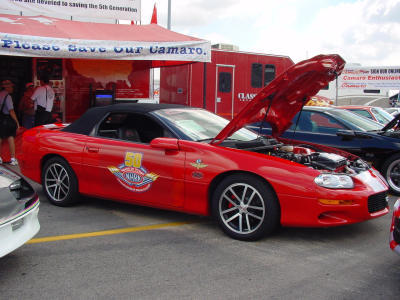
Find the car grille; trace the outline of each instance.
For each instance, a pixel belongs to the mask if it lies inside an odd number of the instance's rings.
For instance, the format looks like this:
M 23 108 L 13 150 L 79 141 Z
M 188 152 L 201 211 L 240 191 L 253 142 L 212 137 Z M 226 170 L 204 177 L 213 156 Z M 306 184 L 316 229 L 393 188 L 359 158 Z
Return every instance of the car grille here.
M 388 192 L 383 192 L 370 196 L 368 199 L 368 211 L 369 213 L 373 213 L 384 209 L 388 206 L 387 193 Z

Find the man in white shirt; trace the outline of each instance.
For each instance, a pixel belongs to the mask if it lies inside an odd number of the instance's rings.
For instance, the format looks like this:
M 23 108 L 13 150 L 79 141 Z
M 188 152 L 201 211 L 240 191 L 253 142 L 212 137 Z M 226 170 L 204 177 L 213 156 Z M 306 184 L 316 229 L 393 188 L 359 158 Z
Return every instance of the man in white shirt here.
M 31 98 L 34 102 L 35 116 L 35 126 L 37 126 L 51 123 L 52 120 L 51 113 L 53 106 L 55 94 L 52 88 L 49 84 L 49 79 L 47 75 L 43 75 L 41 79 L 41 86 L 36 89 Z

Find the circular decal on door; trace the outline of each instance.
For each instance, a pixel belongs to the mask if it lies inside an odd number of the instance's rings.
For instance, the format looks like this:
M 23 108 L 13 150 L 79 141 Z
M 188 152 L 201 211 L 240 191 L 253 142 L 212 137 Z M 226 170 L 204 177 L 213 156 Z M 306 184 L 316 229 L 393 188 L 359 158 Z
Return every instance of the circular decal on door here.
M 154 173 L 149 173 L 142 165 L 142 153 L 126 152 L 125 157 L 125 162 L 117 167 L 113 166 L 108 167 L 111 173 L 115 175 L 120 184 L 126 188 L 134 192 L 144 192 L 150 189 L 152 184 L 158 177 L 158 175 Z

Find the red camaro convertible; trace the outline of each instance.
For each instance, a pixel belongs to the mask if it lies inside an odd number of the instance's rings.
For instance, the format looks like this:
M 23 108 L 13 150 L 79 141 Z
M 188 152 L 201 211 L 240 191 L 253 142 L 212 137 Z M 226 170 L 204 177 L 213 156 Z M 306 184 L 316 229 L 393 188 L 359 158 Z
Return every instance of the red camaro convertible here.
M 320 55 L 292 66 L 262 90 L 231 122 L 203 109 L 173 105 L 143 104 L 120 104 L 89 109 L 81 118 L 69 125 L 49 125 L 34 128 L 25 132 L 23 138 L 23 155 L 19 158 L 22 174 L 42 184 L 46 195 L 53 204 L 61 206 L 70 205 L 79 199 L 79 194 L 203 215 L 213 214 L 224 232 L 235 239 L 252 240 L 265 236 L 279 225 L 324 227 L 355 223 L 381 216 L 388 213 L 387 200 L 387 185 L 378 172 L 356 156 L 325 147 L 322 152 L 315 146 L 284 144 L 279 139 L 279 135 L 291 125 L 290 121 L 306 102 L 338 74 L 343 70 L 344 62 L 339 55 Z M 273 137 L 263 137 L 243 127 L 264 119 L 273 125 Z

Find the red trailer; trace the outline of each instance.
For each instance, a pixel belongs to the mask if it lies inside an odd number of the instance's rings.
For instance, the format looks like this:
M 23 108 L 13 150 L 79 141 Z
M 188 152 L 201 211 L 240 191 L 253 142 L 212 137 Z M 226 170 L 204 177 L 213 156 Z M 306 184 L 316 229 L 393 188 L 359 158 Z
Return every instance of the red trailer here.
M 244 52 L 212 49 L 211 59 L 211 63 L 196 63 L 174 67 L 161 68 L 160 75 L 160 103 L 172 103 L 204 108 L 228 119 L 233 118 L 261 89 L 289 67 L 295 63 L 287 56 L 272 55 Z

